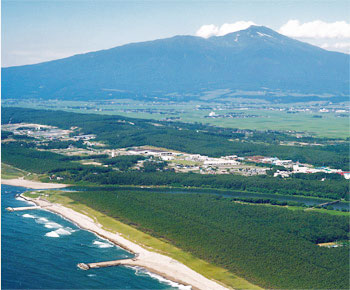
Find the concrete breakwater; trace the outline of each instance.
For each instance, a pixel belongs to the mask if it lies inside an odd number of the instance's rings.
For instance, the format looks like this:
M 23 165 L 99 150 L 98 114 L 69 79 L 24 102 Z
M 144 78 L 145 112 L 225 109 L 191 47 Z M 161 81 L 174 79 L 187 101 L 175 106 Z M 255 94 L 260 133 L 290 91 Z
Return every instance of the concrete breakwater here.
M 106 261 L 93 263 L 80 263 L 77 265 L 80 269 L 84 270 L 88 270 L 94 268 L 98 268 L 114 266 L 125 265 L 135 265 L 135 262 L 138 260 L 139 254 L 136 254 L 133 258 L 127 259 L 122 259 L 110 261 Z
M 99 268 L 115 266 L 124 265 L 131 265 L 136 261 L 133 259 L 119 259 L 121 260 L 108 261 L 92 263 L 80 263 L 77 265 L 80 269 L 85 270 L 87 270 L 95 268 Z
M 31 206 L 27 207 L 7 207 L 6 210 L 11 212 L 18 211 L 23 211 L 28 210 L 39 209 L 43 208 L 40 206 Z

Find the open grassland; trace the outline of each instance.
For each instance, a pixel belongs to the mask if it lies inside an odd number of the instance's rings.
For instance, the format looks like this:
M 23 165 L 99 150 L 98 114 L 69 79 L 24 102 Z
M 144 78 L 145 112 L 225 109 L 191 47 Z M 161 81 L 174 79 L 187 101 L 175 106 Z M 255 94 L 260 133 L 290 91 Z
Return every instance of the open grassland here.
M 12 166 L 8 165 L 4 163 L 1 163 L 1 178 L 4 179 L 12 179 L 16 178 L 23 177 L 28 174 L 24 170 L 18 169 Z
M 40 175 L 26 171 L 15 167 L 2 162 L 1 165 L 1 179 L 10 179 L 23 178 L 27 180 L 35 181 L 46 180 L 46 176 L 42 175 Z
M 219 119 L 210 119 L 203 116 L 197 116 L 190 114 L 188 116 L 184 116 L 183 121 L 192 122 L 198 121 L 198 117 L 205 123 L 207 122 L 213 125 L 223 127 L 244 129 L 267 130 L 293 130 L 299 132 L 307 132 L 318 137 L 335 138 L 348 138 L 349 126 L 348 118 L 342 117 L 338 117 L 334 114 L 330 113 L 326 114 L 322 114 L 322 118 L 314 118 L 313 115 L 319 115 L 319 113 L 301 112 L 293 114 L 288 114 L 285 112 L 281 112 L 262 110 L 250 110 L 248 111 L 242 111 L 248 114 L 253 114 L 259 116 L 254 118 L 230 119 L 225 118 Z
M 171 257 L 177 260 L 206 277 L 218 281 L 235 289 L 261 289 L 261 288 L 237 276 L 223 268 L 216 266 L 196 257 L 190 253 L 182 250 L 171 244 L 167 240 L 160 238 L 156 238 L 131 226 L 121 222 L 120 221 L 92 208 L 87 205 L 73 200 L 63 192 L 59 191 L 46 191 L 42 194 L 48 194 L 48 197 L 45 196 L 50 202 L 59 203 L 75 210 L 90 217 L 101 225 L 104 229 L 115 233 L 119 233 L 129 240 L 143 246 L 148 250 L 157 252 Z M 38 197 L 39 194 L 35 192 L 31 192 L 24 194 L 32 198 Z
M 25 100 L 16 102 L 16 106 L 39 109 L 46 109 L 63 110 L 81 113 L 91 113 L 113 115 L 119 115 L 134 118 L 161 120 L 168 118 L 179 118 L 182 122 L 210 124 L 222 127 L 245 129 L 270 130 L 294 130 L 300 132 L 308 132 L 318 137 L 337 138 L 348 138 L 349 126 L 348 118 L 335 113 L 303 112 L 298 112 L 291 114 L 284 111 L 276 111 L 252 108 L 248 110 L 233 110 L 235 109 L 215 111 L 217 114 L 236 113 L 242 113 L 248 115 L 253 115 L 257 117 L 237 118 L 206 118 L 212 110 L 199 110 L 197 106 L 209 106 L 214 107 L 221 104 L 219 103 L 191 102 L 189 103 L 158 103 L 156 104 L 132 100 L 121 100 L 106 105 L 93 102 L 64 101 L 60 102 L 51 101 L 47 101 L 43 103 L 35 102 L 30 102 Z M 322 117 L 315 118 L 315 114 Z M 292 107 L 293 103 L 287 106 Z M 142 110 L 137 112 L 133 110 Z

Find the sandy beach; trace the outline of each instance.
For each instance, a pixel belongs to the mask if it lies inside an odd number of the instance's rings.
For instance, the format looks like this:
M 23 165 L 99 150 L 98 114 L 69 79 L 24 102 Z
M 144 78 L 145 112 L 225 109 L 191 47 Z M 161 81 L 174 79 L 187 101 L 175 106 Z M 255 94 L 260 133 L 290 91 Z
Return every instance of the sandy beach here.
M 59 204 L 51 203 L 45 200 L 39 199 L 24 198 L 33 202 L 44 209 L 60 215 L 71 221 L 83 229 L 93 232 L 101 237 L 105 238 L 124 249 L 135 254 L 136 258 L 132 260 L 129 259 L 122 263 L 123 264 L 131 266 L 139 266 L 144 268 L 169 280 L 185 285 L 191 285 L 192 289 L 211 290 L 225 290 L 230 289 L 223 286 L 212 280 L 208 279 L 181 263 L 167 256 L 157 253 L 149 251 L 138 245 L 126 239 L 119 234 L 110 232 L 103 229 L 100 224 L 98 224 L 90 218 L 69 208 L 63 206 Z M 93 262 L 103 262 L 101 261 L 90 261 Z
M 27 180 L 26 180 L 22 178 L 18 178 L 16 179 L 1 179 L 1 184 L 16 186 L 29 188 L 34 189 L 48 189 L 63 188 L 69 186 L 65 184 L 51 183 L 45 183 Z

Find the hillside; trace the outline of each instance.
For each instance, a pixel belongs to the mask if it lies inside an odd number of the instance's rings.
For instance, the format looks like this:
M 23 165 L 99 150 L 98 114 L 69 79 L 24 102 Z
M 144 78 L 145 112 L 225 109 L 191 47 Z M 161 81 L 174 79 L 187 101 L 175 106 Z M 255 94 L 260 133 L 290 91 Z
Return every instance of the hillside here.
M 223 36 L 205 39 L 193 36 L 177 36 L 170 38 L 138 43 L 134 43 L 105 50 L 83 54 L 44 63 L 2 69 L 2 98 L 85 99 L 126 97 L 143 98 L 163 97 L 174 100 L 186 100 L 198 98 L 203 95 L 214 94 L 225 97 L 236 96 L 239 91 L 247 91 L 264 92 L 273 96 L 280 92 L 287 93 L 314 94 L 349 95 L 349 55 L 325 50 L 284 36 L 266 27 L 251 26 L 250 28 Z

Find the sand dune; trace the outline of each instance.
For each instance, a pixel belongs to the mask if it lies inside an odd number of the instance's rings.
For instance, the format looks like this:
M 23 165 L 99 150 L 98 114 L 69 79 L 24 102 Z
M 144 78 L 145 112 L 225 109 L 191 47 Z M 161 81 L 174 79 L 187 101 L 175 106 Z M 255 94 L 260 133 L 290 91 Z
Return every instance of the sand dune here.
M 45 183 L 27 180 L 26 180 L 22 178 L 18 178 L 16 179 L 1 179 L 1 184 L 16 186 L 29 188 L 34 189 L 46 189 L 63 188 L 69 186 L 65 184 L 49 183 Z

